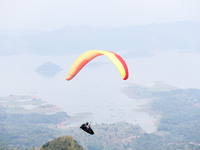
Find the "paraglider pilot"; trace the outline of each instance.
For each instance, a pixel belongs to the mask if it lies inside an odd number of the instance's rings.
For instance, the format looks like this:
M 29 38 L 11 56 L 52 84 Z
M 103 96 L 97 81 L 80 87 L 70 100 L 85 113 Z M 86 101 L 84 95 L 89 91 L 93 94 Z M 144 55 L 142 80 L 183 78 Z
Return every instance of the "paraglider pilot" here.
M 81 129 L 90 134 L 93 135 L 94 133 L 90 126 L 90 125 L 87 121 L 86 124 L 82 124 L 80 127 Z

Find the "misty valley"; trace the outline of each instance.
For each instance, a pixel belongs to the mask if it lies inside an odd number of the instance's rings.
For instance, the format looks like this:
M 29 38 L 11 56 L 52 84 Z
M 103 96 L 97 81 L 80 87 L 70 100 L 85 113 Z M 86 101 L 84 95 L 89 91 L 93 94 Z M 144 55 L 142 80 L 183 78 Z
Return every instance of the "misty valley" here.
M 185 150 L 200 149 L 200 87 L 199 80 L 200 72 L 199 68 L 200 60 L 200 22 L 183 21 L 179 22 L 126 27 L 106 28 L 83 26 L 68 26 L 52 31 L 18 30 L 10 30 L 0 31 L 0 83 L 1 87 L 0 94 L 0 150 L 63 150 L 68 149 L 87 150 Z M 90 135 L 79 128 L 87 122 L 91 123 L 94 134 Z
M 134 125 L 127 122 L 118 122 L 109 124 L 105 123 L 92 125 L 95 135 L 91 136 L 81 131 L 78 126 L 72 127 L 67 126 L 68 122 L 76 121 L 80 119 L 90 117 L 87 113 L 82 116 L 70 116 L 65 112 L 59 111 L 52 114 L 41 113 L 40 111 L 36 112 L 18 112 L 19 107 L 17 102 L 20 102 L 20 105 L 24 105 L 19 101 L 24 99 L 31 98 L 28 96 L 17 96 L 11 95 L 7 97 L 1 97 L 0 100 L 1 108 L 0 106 L 1 134 L 0 139 L 1 143 L 1 147 L 8 148 L 30 149 L 32 148 L 37 149 L 49 141 L 60 136 L 70 135 L 85 149 L 154 149 L 198 149 L 200 145 L 200 135 L 199 131 L 200 127 L 199 117 L 200 113 L 200 90 L 196 89 L 180 89 L 168 90 L 173 87 L 164 84 L 154 87 L 138 86 L 134 84 L 124 88 L 122 92 L 133 98 L 137 97 L 138 100 L 145 98 L 152 99 L 148 103 L 142 106 L 138 111 L 144 111 L 157 118 L 156 124 L 157 130 L 152 133 L 148 133 L 138 125 Z

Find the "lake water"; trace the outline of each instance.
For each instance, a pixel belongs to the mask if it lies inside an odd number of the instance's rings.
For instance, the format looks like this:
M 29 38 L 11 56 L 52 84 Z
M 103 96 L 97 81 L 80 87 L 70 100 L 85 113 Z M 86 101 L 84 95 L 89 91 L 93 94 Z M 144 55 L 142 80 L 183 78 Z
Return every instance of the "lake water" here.
M 130 75 L 127 81 L 123 81 L 117 69 L 106 56 L 102 56 L 95 59 L 83 69 L 81 71 L 75 78 L 70 81 L 65 80 L 67 74 L 72 64 L 79 55 L 63 56 L 38 56 L 26 54 L 0 57 L 0 72 L 1 76 L 0 81 L 1 88 L 0 93 L 0 97 L 7 96 L 11 94 L 20 95 L 34 95 L 48 102 L 48 103 L 56 105 L 60 107 L 70 115 L 75 115 L 76 113 L 91 112 L 94 114 L 87 120 L 93 122 L 93 124 L 98 123 L 114 123 L 120 121 L 126 121 L 134 124 L 138 124 L 148 132 L 153 132 L 156 128 L 154 122 L 157 120 L 147 113 L 134 111 L 134 109 L 139 107 L 149 101 L 147 100 L 134 100 L 129 98 L 121 92 L 121 89 L 129 83 L 135 83 L 150 86 L 154 86 L 154 81 L 163 81 L 163 83 L 169 84 L 181 88 L 200 88 L 199 78 L 200 74 L 199 63 L 200 65 L 200 54 L 194 54 L 170 52 L 160 53 L 156 51 L 155 56 L 149 57 L 128 59 L 124 58 L 129 68 Z M 49 61 L 59 65 L 63 70 L 55 75 L 54 77 L 46 78 L 36 72 L 37 67 Z M 77 122 L 69 125 L 69 126 L 78 125 L 81 123 Z

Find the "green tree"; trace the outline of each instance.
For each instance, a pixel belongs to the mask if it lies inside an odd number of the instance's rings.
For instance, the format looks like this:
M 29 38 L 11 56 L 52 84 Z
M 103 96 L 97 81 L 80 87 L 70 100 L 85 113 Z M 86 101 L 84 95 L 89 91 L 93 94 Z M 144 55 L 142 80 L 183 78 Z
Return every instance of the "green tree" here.
M 72 138 L 74 137 L 68 136 L 62 136 L 64 137 L 60 137 L 55 139 L 50 142 L 48 142 L 43 145 L 42 146 L 40 149 L 41 150 L 83 150 L 83 147 L 80 145 L 79 145 L 77 141 Z

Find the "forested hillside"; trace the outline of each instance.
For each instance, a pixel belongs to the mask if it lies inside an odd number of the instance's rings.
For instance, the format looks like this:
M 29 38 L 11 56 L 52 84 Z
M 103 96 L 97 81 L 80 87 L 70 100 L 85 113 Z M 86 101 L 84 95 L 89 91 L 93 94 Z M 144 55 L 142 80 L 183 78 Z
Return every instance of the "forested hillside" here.
M 61 131 L 57 130 L 56 128 L 52 128 L 52 126 L 57 124 L 70 117 L 64 112 L 59 112 L 51 115 L 39 114 L 36 113 L 22 114 L 7 113 L 5 107 L 0 106 L 0 146 L 6 148 L 23 148 L 21 149 L 29 148 L 35 145 L 35 146 L 39 146 L 48 141 L 55 138 L 56 137 L 61 135 Z
M 0 131 L 1 132 L 0 139 L 0 145 L 5 148 L 19 148 L 23 149 L 27 148 L 32 149 L 33 143 L 37 143 L 37 146 L 46 149 L 50 146 L 54 146 L 57 144 L 49 144 L 52 139 L 55 139 L 54 142 L 61 140 L 63 137 L 56 139 L 54 138 L 63 135 L 71 135 L 78 143 L 73 143 L 76 144 L 81 145 L 79 148 L 83 147 L 84 150 L 102 149 L 115 150 L 127 149 L 138 150 L 155 149 L 160 150 L 179 149 L 181 150 L 200 149 L 200 123 L 199 119 L 200 115 L 200 89 L 179 89 L 166 91 L 143 87 L 130 87 L 125 87 L 124 92 L 131 97 L 137 97 L 140 101 L 142 97 L 147 98 L 147 96 L 152 100 L 137 111 L 144 111 L 157 118 L 156 126 L 158 130 L 153 133 L 147 133 L 138 125 L 133 125 L 126 122 L 122 122 L 110 124 L 96 124 L 91 126 L 95 133 L 94 135 L 90 135 L 81 130 L 79 127 L 72 127 L 68 129 L 62 129 L 50 128 L 53 126 L 41 125 L 49 122 L 49 118 L 42 115 L 32 114 L 23 115 L 21 114 L 6 114 L 5 108 L 1 107 L 0 120 L 1 120 Z M 54 118 L 51 124 L 55 124 L 69 116 L 65 113 L 59 113 L 48 116 Z M 146 95 L 142 94 L 145 90 Z M 137 91 L 133 95 L 133 91 Z
M 78 144 L 77 141 L 74 140 L 73 137 L 69 136 L 62 136 L 64 137 L 60 137 L 53 140 L 44 144 L 40 149 L 41 150 L 83 150 L 83 147 Z

